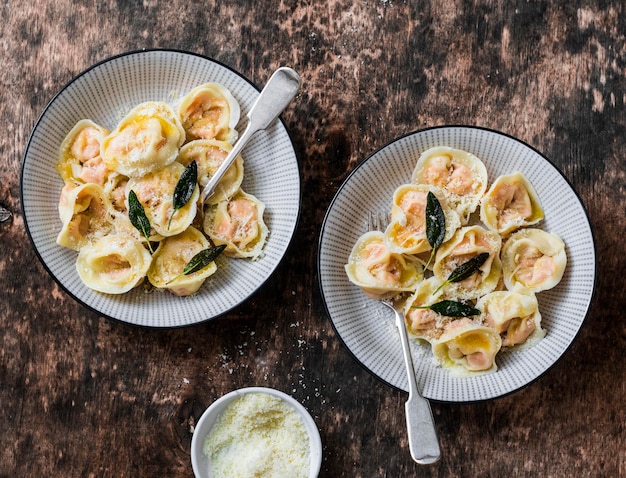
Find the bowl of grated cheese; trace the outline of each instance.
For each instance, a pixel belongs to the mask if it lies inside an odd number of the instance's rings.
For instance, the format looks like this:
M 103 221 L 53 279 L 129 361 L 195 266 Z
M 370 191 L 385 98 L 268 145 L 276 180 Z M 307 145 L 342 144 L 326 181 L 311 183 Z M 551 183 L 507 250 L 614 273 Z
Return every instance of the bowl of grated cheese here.
M 309 412 L 294 398 L 275 389 L 260 387 L 250 387 L 232 391 L 212 403 L 202 415 L 194 430 L 191 446 L 191 463 L 196 478 L 220 478 L 224 477 L 315 478 L 319 474 L 322 458 L 322 447 L 319 431 Z

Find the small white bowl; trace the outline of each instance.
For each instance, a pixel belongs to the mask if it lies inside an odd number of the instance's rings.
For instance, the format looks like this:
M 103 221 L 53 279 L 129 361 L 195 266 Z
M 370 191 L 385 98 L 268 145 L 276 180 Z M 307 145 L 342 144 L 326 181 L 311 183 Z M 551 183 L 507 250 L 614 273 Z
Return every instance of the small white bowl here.
M 205 439 L 218 419 L 230 404 L 236 399 L 246 394 L 257 393 L 263 393 L 271 395 L 280 399 L 292 407 L 302 418 L 309 438 L 310 450 L 310 467 L 309 478 L 316 478 L 320 472 L 322 459 L 322 446 L 319 431 L 313 419 L 307 410 L 294 398 L 278 390 L 262 387 L 250 387 L 232 391 L 212 403 L 203 414 L 195 427 L 191 444 L 191 457 L 192 467 L 196 478 L 211 478 L 209 471 L 209 461 L 203 450 Z

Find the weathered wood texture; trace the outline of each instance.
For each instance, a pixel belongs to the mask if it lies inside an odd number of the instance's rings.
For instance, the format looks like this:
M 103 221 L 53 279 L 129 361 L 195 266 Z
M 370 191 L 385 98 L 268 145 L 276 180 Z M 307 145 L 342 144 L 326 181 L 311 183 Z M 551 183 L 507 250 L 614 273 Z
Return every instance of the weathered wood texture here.
M 189 452 L 193 423 L 213 400 L 234 388 L 257 385 L 274 387 L 292 394 L 311 411 L 321 431 L 325 451 L 321 477 L 626 476 L 626 391 L 625 258 L 626 44 L 626 6 L 618 1 L 453 1 L 345 0 L 280 2 L 267 0 L 222 2 L 46 0 L 19 2 L 1 2 L 0 205 L 12 212 L 13 219 L 0 225 L 0 476 L 192 477 Z M 403 409 L 405 394 L 385 386 L 358 365 L 334 333 L 320 297 L 315 270 L 317 238 L 326 207 L 345 176 L 371 152 L 396 137 L 426 126 L 465 123 L 497 129 L 522 139 L 548 155 L 570 181 L 588 210 L 597 241 L 598 275 L 596 297 L 582 332 L 564 358 L 537 382 L 515 394 L 491 402 L 463 405 L 433 403 L 444 454 L 440 464 L 420 469 L 408 456 Z M 19 181 L 21 158 L 33 125 L 48 101 L 71 78 L 94 63 L 123 51 L 155 47 L 183 49 L 213 57 L 262 85 L 274 67 L 288 63 L 300 72 L 305 83 L 297 100 L 283 116 L 299 156 L 303 189 L 302 214 L 293 244 L 276 274 L 250 301 L 219 320 L 177 330 L 147 330 L 113 322 L 88 311 L 62 292 L 39 264 L 27 238 L 20 210 Z

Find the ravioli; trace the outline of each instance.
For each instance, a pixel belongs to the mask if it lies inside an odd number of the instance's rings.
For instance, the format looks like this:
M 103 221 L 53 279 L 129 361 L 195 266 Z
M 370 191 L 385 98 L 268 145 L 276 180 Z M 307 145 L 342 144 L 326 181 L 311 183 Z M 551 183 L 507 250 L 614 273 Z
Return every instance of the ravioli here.
M 58 208 L 62 226 L 56 241 L 60 246 L 78 250 L 86 244 L 110 233 L 113 228 L 111 216 L 111 206 L 102 187 L 94 183 L 87 183 L 79 186 L 68 181 L 61 192 Z
M 238 103 L 227 88 L 220 84 L 212 82 L 195 87 L 181 101 L 178 111 L 188 140 L 203 139 L 215 139 L 232 143 L 237 139 L 238 135 L 235 128 L 240 118 L 240 108 Z
M 139 105 L 129 112 L 118 125 L 114 131 L 104 138 L 101 149 L 101 154 L 105 164 L 110 169 L 129 177 L 139 177 L 163 168 L 175 161 L 178 155 L 179 150 L 186 138 L 185 132 L 178 116 L 166 102 L 150 101 Z
M 480 298 L 475 307 L 481 311 L 481 318 L 485 325 L 490 327 L 500 334 L 502 341 L 502 346 L 509 347 L 525 344 L 532 344 L 545 336 L 545 331 L 541 327 L 541 315 L 539 311 L 537 298 L 533 292 L 521 290 L 515 291 L 498 291 L 490 293 Z
M 435 256 L 435 262 L 433 268 L 434 275 L 443 281 L 447 280 L 451 273 L 465 263 L 481 253 L 488 253 L 489 257 L 474 274 L 463 280 L 445 285 L 449 295 L 462 299 L 474 299 L 492 291 L 496 288 L 502 275 L 502 267 L 500 257 L 501 239 L 498 234 L 476 225 L 463 227 L 456 231 L 453 237 L 439 248 Z
M 197 212 L 197 203 L 199 196 L 199 185 L 195 186 L 191 198 L 183 207 L 174 212 L 173 194 L 177 184 L 185 168 L 182 164 L 175 162 L 166 167 L 138 178 L 131 178 L 126 185 L 126 196 L 133 189 L 144 209 L 146 215 L 156 233 L 162 236 L 173 236 L 182 232 L 192 224 Z
M 505 242 L 502 249 L 502 261 L 504 282 L 509 290 L 521 287 L 536 293 L 555 287 L 562 279 L 567 262 L 565 245 L 560 237 L 555 234 L 544 231 L 540 229 L 530 228 L 515 232 Z
M 407 298 L 403 308 L 403 312 L 408 331 L 415 337 L 430 342 L 439 338 L 443 333 L 445 327 L 453 318 L 441 315 L 434 311 L 428 308 L 420 308 L 429 306 L 441 300 L 450 299 L 443 294 L 443 289 L 440 288 L 442 281 L 435 277 L 431 277 L 420 282 L 412 295 Z
M 364 234 L 359 238 L 353 248 L 345 266 L 345 270 L 351 282 L 362 289 L 368 296 L 373 298 L 392 297 L 402 292 L 414 291 L 418 284 L 423 278 L 423 265 L 416 257 L 391 252 L 386 245 L 383 232 L 377 231 L 372 231 Z
M 187 296 L 197 292 L 207 278 L 214 274 L 218 270 L 215 260 L 201 270 L 187 275 L 183 275 L 184 268 L 193 258 L 196 254 L 212 246 L 204 235 L 197 229 L 191 226 L 176 236 L 167 237 L 161 241 L 152 258 L 152 263 L 146 275 L 153 286 L 162 289 L 166 289 L 178 296 Z
M 79 276 L 85 285 L 96 291 L 109 294 L 122 294 L 142 283 L 150 266 L 152 259 L 151 255 L 141 242 L 130 236 L 124 235 L 112 234 L 100 238 L 94 242 L 86 245 L 80 249 L 76 263 L 76 268 Z
M 491 373 L 497 370 L 495 358 L 501 347 L 501 339 L 499 334 L 489 327 L 480 325 L 467 318 L 453 321 L 448 324 L 440 338 L 432 342 L 432 350 L 434 356 L 441 366 L 450 370 L 453 374 L 461 376 L 475 375 L 481 373 Z
M 231 150 L 233 146 L 225 141 L 211 140 L 194 140 L 184 145 L 181 149 L 177 161 L 186 166 L 190 163 L 195 160 L 198 168 L 198 184 L 203 187 L 206 186 L 222 164 Z M 234 195 L 239 189 L 242 183 L 244 175 L 244 164 L 242 156 L 238 155 L 234 162 L 226 171 L 224 175 L 216 186 L 214 193 L 206 199 L 206 204 L 215 204 L 228 199 Z
M 462 225 L 467 225 L 470 216 L 477 208 L 487 188 L 488 176 L 484 163 L 475 155 L 463 150 L 442 146 L 437 146 L 424 151 L 419 157 L 412 174 L 412 182 L 418 184 L 428 184 L 438 187 L 447 195 L 450 205 L 459 215 Z
M 240 189 L 233 197 L 214 205 L 208 206 L 205 210 L 204 231 L 216 245 L 225 245 L 224 254 L 236 258 L 257 258 L 261 256 L 268 234 L 268 229 L 263 219 L 265 204 L 252 195 L 246 193 Z
M 490 229 L 504 236 L 520 228 L 535 225 L 545 218 L 536 191 L 526 177 L 520 171 L 510 175 L 502 175 L 497 178 L 486 193 L 481 202 L 480 215 L 481 221 Z
M 429 185 L 406 184 L 397 188 L 394 192 L 391 211 L 391 221 L 385 231 L 385 240 L 390 250 L 395 253 L 416 254 L 432 249 L 426 235 L 426 212 L 427 196 L 430 191 L 437 197 L 443 209 L 446 222 L 446 230 L 444 241 L 449 239 L 460 225 L 460 220 L 458 214 L 449 208 L 441 190 Z
M 127 204 L 126 188 L 129 178 L 114 171 L 108 178 L 103 188 L 114 210 L 123 213 L 127 214 Z
M 103 140 L 110 133 L 107 129 L 88 119 L 83 119 L 78 122 L 65 137 L 59 150 L 59 156 L 56 167 L 57 171 L 63 180 L 81 183 L 93 183 L 103 186 L 110 172 L 101 157 L 100 151 Z

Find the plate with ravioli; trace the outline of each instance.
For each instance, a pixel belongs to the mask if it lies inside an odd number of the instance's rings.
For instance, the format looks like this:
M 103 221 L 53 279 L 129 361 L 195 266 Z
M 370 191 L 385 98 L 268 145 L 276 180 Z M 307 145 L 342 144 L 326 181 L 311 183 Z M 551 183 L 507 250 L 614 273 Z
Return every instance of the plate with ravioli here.
M 398 389 L 408 391 L 400 338 L 390 312 L 379 300 L 391 298 L 402 312 L 408 332 L 417 382 L 425 398 L 445 402 L 473 402 L 505 396 L 528 385 L 546 373 L 569 348 L 583 324 L 594 292 L 596 268 L 594 241 L 586 210 L 566 178 L 544 155 L 518 139 L 493 130 L 468 126 L 443 126 L 416 131 L 387 144 L 360 163 L 339 188 L 325 216 L 319 240 L 318 271 L 323 299 L 334 330 L 358 362 L 382 381 Z M 379 230 L 371 231 L 371 214 L 385 219 Z
M 41 262 L 59 285 L 74 299 L 103 316 L 145 327 L 179 327 L 213 319 L 235 308 L 258 290 L 276 269 L 291 242 L 299 215 L 300 181 L 297 158 L 285 125 L 279 120 L 256 134 L 229 168 L 205 204 L 199 201 L 203 189 L 222 163 L 245 127 L 246 115 L 261 91 L 247 79 L 229 67 L 207 57 L 175 50 L 143 50 L 110 57 L 79 74 L 56 94 L 41 114 L 31 134 L 23 158 L 21 174 L 21 196 L 27 232 Z

